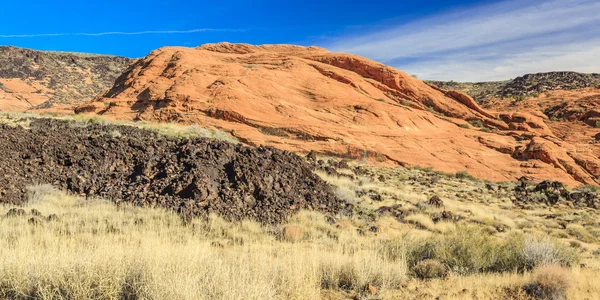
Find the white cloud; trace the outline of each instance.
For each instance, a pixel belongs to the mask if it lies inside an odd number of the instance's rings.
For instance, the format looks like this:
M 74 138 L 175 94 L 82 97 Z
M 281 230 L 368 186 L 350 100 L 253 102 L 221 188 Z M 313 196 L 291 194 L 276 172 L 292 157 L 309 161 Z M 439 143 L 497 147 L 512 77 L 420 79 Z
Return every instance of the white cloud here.
M 97 36 L 120 35 L 137 35 L 160 34 L 187 34 L 203 32 L 243 32 L 247 30 L 243 29 L 227 29 L 205 28 L 198 28 L 200 29 L 182 30 L 151 30 L 147 31 L 127 32 L 119 32 L 121 31 L 113 32 L 87 33 L 51 33 L 29 34 L 0 34 L 0 38 L 28 38 L 45 37 L 68 36 Z
M 560 70 L 572 70 L 584 72 L 600 72 L 600 0 L 568 0 L 534 1 L 519 0 L 481 6 L 458 12 L 448 12 L 379 32 L 340 39 L 327 46 L 332 50 L 358 54 L 384 62 L 418 75 L 422 78 L 432 79 L 472 81 L 507 79 L 527 73 Z

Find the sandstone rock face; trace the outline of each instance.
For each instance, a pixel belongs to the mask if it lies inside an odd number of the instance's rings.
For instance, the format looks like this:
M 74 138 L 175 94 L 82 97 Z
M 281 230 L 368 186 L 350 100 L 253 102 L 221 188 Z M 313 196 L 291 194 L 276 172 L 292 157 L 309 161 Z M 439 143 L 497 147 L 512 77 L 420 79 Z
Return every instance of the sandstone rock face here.
M 78 106 L 75 112 L 99 114 L 110 117 L 163 122 L 194 123 L 227 131 L 246 144 L 267 145 L 298 152 L 316 151 L 323 154 L 395 164 L 428 166 L 446 172 L 467 171 L 477 177 L 499 181 L 512 181 L 524 175 L 535 178 L 560 180 L 570 185 L 598 182 L 596 146 L 582 146 L 556 135 L 543 114 L 527 111 L 484 109 L 466 94 L 435 88 L 398 70 L 358 56 L 329 52 L 323 48 L 285 45 L 269 45 L 257 46 L 220 43 L 193 48 L 173 47 L 161 48 L 132 64 L 109 91 L 89 103 Z M 539 152 L 537 145 L 546 145 Z
M 7 111 L 20 112 L 35 108 L 47 108 L 63 104 L 78 104 L 92 100 L 96 95 L 111 87 L 118 76 L 122 73 L 132 60 L 122 57 L 37 51 L 12 47 L 0 47 L 0 110 Z

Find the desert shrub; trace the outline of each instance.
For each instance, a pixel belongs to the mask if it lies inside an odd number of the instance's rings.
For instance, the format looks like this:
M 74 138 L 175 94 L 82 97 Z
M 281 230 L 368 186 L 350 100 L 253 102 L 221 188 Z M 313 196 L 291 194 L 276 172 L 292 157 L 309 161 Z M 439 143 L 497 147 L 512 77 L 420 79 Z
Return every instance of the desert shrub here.
M 519 95 L 514 98 L 516 102 L 517 101 L 522 101 L 526 99 L 526 96 L 524 95 Z
M 484 127 L 480 129 L 480 131 L 489 133 L 492 132 L 492 129 L 491 129 L 487 127 Z
M 587 184 L 578 189 L 577 190 L 589 191 L 596 192 L 600 192 L 600 186 L 599 186 L 592 184 Z
M 407 263 L 410 269 L 420 262 L 431 259 L 435 259 L 441 262 L 450 270 L 463 275 L 477 273 L 519 271 L 531 270 L 536 267 L 552 265 L 570 266 L 578 261 L 578 256 L 572 249 L 546 238 L 540 238 L 515 234 L 510 235 L 504 238 L 499 238 L 480 227 L 463 225 L 458 227 L 455 231 L 421 240 L 411 242 L 406 251 Z
M 600 128 L 600 120 L 597 120 L 595 123 L 595 128 Z
M 380 102 L 385 102 L 387 101 L 383 98 L 377 98 L 376 100 Z
M 445 265 L 439 261 L 433 259 L 429 259 L 420 262 L 415 265 L 412 269 L 412 274 L 416 277 L 420 279 L 427 279 L 444 278 L 448 276 L 448 271 Z
M 458 126 L 462 128 L 468 129 L 471 127 L 467 124 L 459 124 Z
M 470 120 L 469 123 L 474 127 L 481 128 L 483 127 L 483 123 L 482 121 L 477 119 L 478 120 Z
M 532 269 L 536 267 L 551 265 L 570 266 L 578 261 L 578 255 L 571 249 L 566 246 L 554 241 L 547 237 L 539 237 L 529 236 L 524 238 L 523 239 L 523 253 L 527 269 Z
M 575 237 L 576 239 L 585 243 L 596 243 L 597 241 L 596 237 L 595 237 L 591 234 L 582 226 L 578 224 L 573 224 L 575 225 L 570 225 L 567 227 L 567 231 L 570 235 Z
M 472 175 L 467 172 L 469 171 L 460 171 L 455 173 L 455 177 L 459 179 L 464 179 L 475 180 L 476 178 L 472 176 Z
M 567 299 L 567 291 L 571 284 L 571 276 L 567 270 L 558 266 L 547 266 L 537 270 L 534 274 L 534 277 L 531 283 L 525 286 L 525 292 L 536 299 L 558 300 Z

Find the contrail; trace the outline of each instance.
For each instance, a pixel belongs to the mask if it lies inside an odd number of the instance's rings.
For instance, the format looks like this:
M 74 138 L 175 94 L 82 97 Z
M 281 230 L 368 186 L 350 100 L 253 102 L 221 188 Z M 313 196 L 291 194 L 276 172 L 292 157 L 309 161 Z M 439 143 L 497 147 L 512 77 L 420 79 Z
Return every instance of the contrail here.
M 52 33 L 30 34 L 0 34 L 0 38 L 26 38 L 47 37 L 70 36 L 96 36 L 119 35 L 138 35 L 161 34 L 187 34 L 203 32 L 242 32 L 249 31 L 246 29 L 226 29 L 204 28 L 198 28 L 200 29 L 182 30 L 154 30 L 148 31 L 126 32 L 115 31 L 113 32 L 87 33 Z

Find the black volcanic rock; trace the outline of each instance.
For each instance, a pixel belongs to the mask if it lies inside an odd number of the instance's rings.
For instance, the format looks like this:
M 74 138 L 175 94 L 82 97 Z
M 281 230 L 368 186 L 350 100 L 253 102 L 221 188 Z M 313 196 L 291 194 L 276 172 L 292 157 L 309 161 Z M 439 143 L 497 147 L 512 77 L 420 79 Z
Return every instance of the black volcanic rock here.
M 337 213 L 346 207 L 345 202 L 335 196 L 331 187 L 312 172 L 312 168 L 300 157 L 293 153 L 269 147 L 253 148 L 205 138 L 189 139 L 169 138 L 129 126 L 104 125 L 94 124 L 83 127 L 78 123 L 52 119 L 32 119 L 28 129 L 0 124 L 0 202 L 19 204 L 27 200 L 26 186 L 37 184 L 51 184 L 59 188 L 87 197 L 98 197 L 145 206 L 156 206 L 174 209 L 185 217 L 204 216 L 210 213 L 216 213 L 229 220 L 253 219 L 265 223 L 275 224 L 281 222 L 289 215 L 302 209 L 313 209 L 328 213 Z M 116 131 L 120 134 L 110 134 Z

